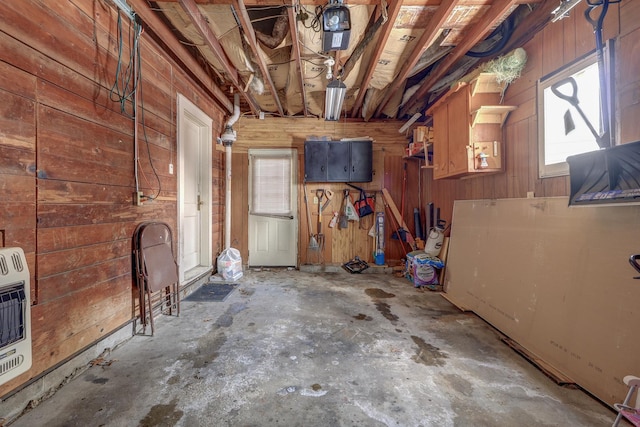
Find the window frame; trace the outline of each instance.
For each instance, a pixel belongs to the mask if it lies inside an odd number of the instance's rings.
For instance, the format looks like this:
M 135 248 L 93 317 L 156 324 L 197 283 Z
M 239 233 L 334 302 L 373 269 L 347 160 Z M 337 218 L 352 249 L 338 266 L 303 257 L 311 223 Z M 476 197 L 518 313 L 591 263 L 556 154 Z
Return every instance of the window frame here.
M 571 76 L 592 65 L 598 63 L 597 51 L 594 50 L 551 73 L 544 76 L 536 82 L 538 131 L 537 139 L 538 151 L 538 177 L 542 179 L 569 175 L 569 166 L 566 161 L 547 165 L 544 164 L 546 143 L 545 138 L 544 91 L 558 81 Z M 609 125 L 611 138 L 611 146 L 615 146 L 615 137 L 617 129 L 616 122 L 615 96 L 614 73 L 614 57 L 613 40 L 608 40 L 605 44 L 603 51 L 605 74 L 605 83 L 608 89 L 608 104 L 610 115 L 610 121 Z M 567 101 L 560 101 L 566 103 L 567 108 L 571 110 L 573 118 L 577 122 L 582 120 L 577 111 Z M 592 123 L 597 131 L 600 127 L 598 123 Z M 578 90 L 578 99 L 581 94 Z

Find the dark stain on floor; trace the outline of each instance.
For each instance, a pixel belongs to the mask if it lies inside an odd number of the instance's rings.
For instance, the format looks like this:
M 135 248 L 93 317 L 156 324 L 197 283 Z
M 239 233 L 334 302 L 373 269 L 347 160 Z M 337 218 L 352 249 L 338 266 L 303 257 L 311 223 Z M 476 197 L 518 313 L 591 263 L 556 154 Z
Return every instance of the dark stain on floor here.
M 357 320 L 362 320 L 369 321 L 373 320 L 372 317 L 365 315 L 367 314 L 360 313 L 357 315 L 352 317 Z
M 233 323 L 234 315 L 248 308 L 245 303 L 233 303 L 227 308 L 226 312 L 217 319 L 216 324 L 220 327 L 230 327 Z
M 385 292 L 384 290 L 377 288 L 366 288 L 365 293 L 369 296 L 373 298 L 391 298 L 395 297 L 395 294 Z
M 225 344 L 227 339 L 225 333 L 219 333 L 215 330 L 199 339 L 197 348 L 193 351 L 189 353 L 183 353 L 180 358 L 182 360 L 191 360 L 193 363 L 193 368 L 197 369 L 201 368 L 214 361 L 219 355 L 219 349 Z
M 322 388 L 320 384 L 319 384 L 316 383 L 311 386 L 312 390 L 317 391 L 321 390 Z
M 412 335 L 411 337 L 414 342 L 418 347 L 416 354 L 413 359 L 416 363 L 420 363 L 429 366 L 443 366 L 445 362 L 444 361 L 447 357 L 446 353 L 441 352 L 440 349 L 424 341 L 422 338 Z
M 138 426 L 141 427 L 172 427 L 181 419 L 184 414 L 182 410 L 176 409 L 177 404 L 177 400 L 175 399 L 168 404 L 164 404 L 154 405 L 147 414 L 140 422 Z
M 94 384 L 104 384 L 108 382 L 110 380 L 107 378 L 101 377 L 97 377 L 92 374 L 88 374 L 87 376 L 86 374 L 85 380 Z
M 240 290 L 239 288 L 239 293 L 243 296 L 251 296 L 255 293 L 255 289 L 251 288 L 241 288 Z
M 384 317 L 392 322 L 396 321 L 400 318 L 391 312 L 389 304 L 382 302 L 376 302 L 375 305 L 377 309 L 383 316 Z

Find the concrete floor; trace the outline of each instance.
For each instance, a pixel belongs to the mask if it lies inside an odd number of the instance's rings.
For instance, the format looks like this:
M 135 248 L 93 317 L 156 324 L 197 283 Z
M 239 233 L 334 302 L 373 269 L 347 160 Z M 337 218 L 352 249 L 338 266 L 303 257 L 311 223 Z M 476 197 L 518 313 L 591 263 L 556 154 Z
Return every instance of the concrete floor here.
M 89 368 L 54 395 L 15 421 L 12 426 L 456 426 L 606 426 L 612 423 L 615 413 L 579 389 L 561 388 L 498 339 L 498 333 L 474 314 L 461 312 L 437 293 L 417 290 L 405 279 L 386 274 L 309 273 L 286 271 L 248 271 L 225 302 L 183 302 L 181 317 L 161 317 L 154 337 L 136 336 L 106 356 L 103 365 Z

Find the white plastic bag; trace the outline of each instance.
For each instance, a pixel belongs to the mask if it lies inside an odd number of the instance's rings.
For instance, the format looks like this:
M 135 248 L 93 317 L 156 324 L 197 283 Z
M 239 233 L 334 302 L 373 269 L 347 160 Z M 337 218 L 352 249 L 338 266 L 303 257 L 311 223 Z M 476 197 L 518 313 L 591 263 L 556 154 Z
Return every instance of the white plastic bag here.
M 353 221 L 359 221 L 359 217 L 352 202 L 350 197 L 346 197 L 346 203 L 345 210 L 348 220 Z
M 234 281 L 239 279 L 243 276 L 242 261 L 240 253 L 236 248 L 229 248 L 222 251 L 217 260 L 217 272 L 226 280 Z

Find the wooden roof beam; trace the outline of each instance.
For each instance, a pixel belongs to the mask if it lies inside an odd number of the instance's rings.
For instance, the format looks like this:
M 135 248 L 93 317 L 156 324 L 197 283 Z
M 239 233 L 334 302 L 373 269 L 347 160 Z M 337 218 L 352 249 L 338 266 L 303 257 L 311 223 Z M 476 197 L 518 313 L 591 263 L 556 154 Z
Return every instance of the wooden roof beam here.
M 174 34 L 149 6 L 145 0 L 128 0 L 131 6 L 146 26 L 163 41 L 163 42 L 173 53 L 176 57 L 195 78 L 203 88 L 211 93 L 216 101 L 229 113 L 233 113 L 233 104 L 205 70 L 178 39 Z
M 399 73 L 388 87 L 386 94 L 376 110 L 374 117 L 378 117 L 393 95 L 399 90 L 401 85 L 404 84 L 410 73 L 426 50 L 434 43 L 441 31 L 441 29 L 460 0 L 443 0 L 433 16 L 430 20 L 423 34 L 419 40 L 416 47 L 410 56 L 405 62 Z
M 245 0 L 245 6 L 281 6 L 286 5 L 290 2 L 283 0 Z M 403 6 L 440 6 L 441 0 L 403 0 Z M 214 4 L 218 5 L 223 4 L 232 4 L 233 0 L 195 0 L 196 4 L 205 5 Z M 378 5 L 381 0 L 348 0 L 348 5 Z M 328 0 L 304 0 L 300 3 L 305 6 L 315 7 L 316 6 L 325 6 L 328 2 Z M 481 5 L 487 4 L 487 0 L 465 0 L 465 4 L 474 5 L 474 4 Z M 181 0 L 161 0 L 164 2 L 177 2 Z M 531 2 L 543 1 L 541 0 L 532 0 Z
M 294 55 L 297 70 L 300 83 L 300 91 L 302 99 L 304 116 L 307 117 L 308 115 L 306 91 L 305 90 L 303 68 L 301 58 L 299 41 L 297 29 L 297 19 L 292 2 L 292 7 L 288 7 L 289 27 L 292 40 L 292 51 Z M 294 4 L 295 0 L 293 0 Z
M 402 5 L 402 0 L 392 0 L 387 12 L 388 18 L 387 22 L 383 25 L 381 34 L 378 40 L 376 48 L 370 62 L 363 80 L 362 80 L 359 91 L 351 112 L 351 117 L 355 117 L 360 109 L 362 105 L 368 86 L 371 81 L 377 64 L 384 50 L 387 41 Z
M 464 39 L 439 63 L 437 67 L 427 78 L 421 86 L 410 98 L 402 109 L 400 115 L 407 113 L 410 109 L 416 105 L 418 100 L 426 95 L 436 82 L 446 75 L 452 65 L 462 57 L 474 46 L 488 35 L 492 28 L 499 22 L 504 19 L 504 15 L 510 10 L 510 8 L 520 2 L 517 0 L 495 0 L 490 9 L 485 14 L 469 31 Z
M 205 17 L 199 9 L 195 0 L 178 0 L 181 6 L 200 34 L 208 47 L 218 59 L 232 84 L 244 97 L 250 106 L 253 113 L 257 116 L 260 110 L 259 106 L 253 97 L 246 93 L 240 82 L 237 69 L 232 65 L 222 47 L 210 28 Z
M 271 93 L 276 105 L 278 111 L 281 116 L 284 116 L 284 112 L 278 94 L 277 90 L 270 75 L 267 65 L 259 52 L 255 31 L 243 0 L 233 0 L 233 6 L 236 10 L 243 30 L 247 36 L 250 47 L 259 66 L 264 80 Z

